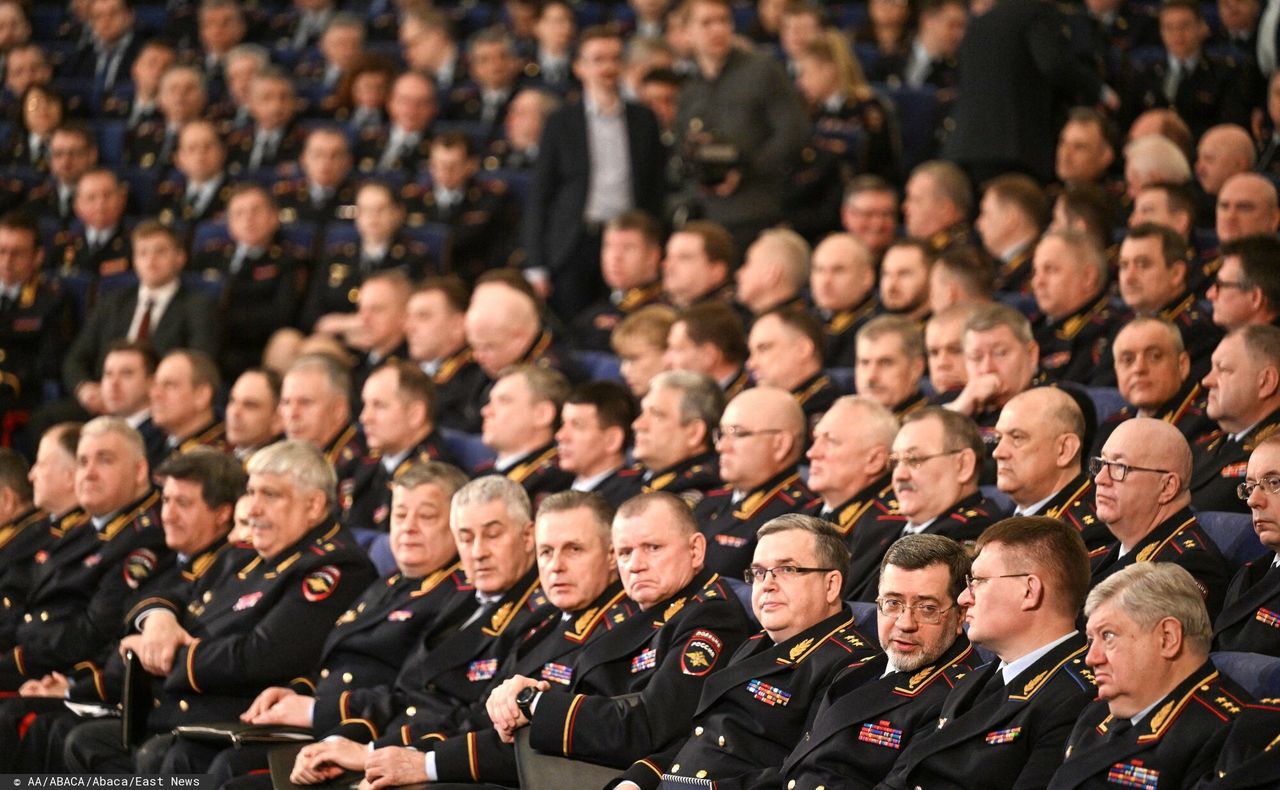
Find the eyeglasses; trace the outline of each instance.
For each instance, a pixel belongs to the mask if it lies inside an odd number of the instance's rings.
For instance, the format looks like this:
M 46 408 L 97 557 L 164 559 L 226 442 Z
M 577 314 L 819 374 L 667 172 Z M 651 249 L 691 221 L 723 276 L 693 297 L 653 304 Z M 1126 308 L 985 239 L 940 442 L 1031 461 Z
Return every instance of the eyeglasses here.
M 975 576 L 966 574 L 965 579 L 966 583 L 966 587 L 971 593 L 974 592 L 975 588 L 992 580 L 996 579 L 1026 577 L 1034 575 L 1030 573 L 1017 573 L 1013 574 L 1008 574 L 985 577 Z
M 1233 288 L 1243 291 L 1248 290 L 1252 290 L 1252 286 L 1243 281 L 1233 281 L 1225 280 L 1220 277 L 1216 277 L 1212 285 L 1219 289 L 1228 289 Z
M 907 605 L 904 601 L 892 598 L 877 598 L 875 602 L 879 612 L 887 617 L 895 619 L 899 618 L 909 611 L 918 623 L 929 625 L 936 625 L 942 621 L 942 615 L 955 608 L 955 604 L 945 607 L 940 607 L 934 603 L 919 603 Z
M 782 433 L 782 429 L 766 429 L 752 430 L 737 426 L 732 425 L 715 428 L 711 432 L 712 444 L 718 443 L 722 440 L 733 440 L 744 439 L 759 435 Z
M 1115 482 L 1123 482 L 1127 477 L 1130 471 L 1137 471 L 1161 474 L 1172 474 L 1171 470 L 1142 467 L 1108 460 L 1100 457 L 1092 457 L 1089 462 L 1089 472 L 1091 476 L 1097 476 L 1105 466 L 1110 477 Z
M 900 463 L 904 464 L 913 471 L 918 469 L 926 462 L 938 458 L 962 452 L 963 448 L 960 449 L 948 450 L 929 455 L 921 456 L 910 454 L 903 456 L 891 453 L 888 457 L 888 466 L 891 471 L 895 469 Z
M 1235 490 L 1239 499 L 1247 501 L 1251 496 L 1254 490 L 1261 486 L 1267 493 L 1274 494 L 1280 494 L 1280 476 L 1270 475 L 1261 478 L 1254 482 L 1244 482 L 1239 484 Z
M 752 567 L 745 570 L 743 574 L 744 580 L 749 584 L 763 583 L 767 575 L 771 575 L 776 580 L 787 580 L 803 574 L 814 573 L 824 573 L 836 570 L 832 568 L 815 568 L 792 566 L 778 566 L 773 568 L 766 568 Z

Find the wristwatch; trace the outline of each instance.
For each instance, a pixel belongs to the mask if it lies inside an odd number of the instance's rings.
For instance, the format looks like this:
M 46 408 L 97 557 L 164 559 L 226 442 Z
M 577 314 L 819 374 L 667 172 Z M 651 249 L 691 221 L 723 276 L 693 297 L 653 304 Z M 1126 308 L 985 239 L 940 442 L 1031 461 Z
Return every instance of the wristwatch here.
M 538 693 L 536 686 L 527 686 L 519 692 L 515 700 L 518 708 L 525 717 L 527 719 L 531 721 L 533 716 L 532 705 Z

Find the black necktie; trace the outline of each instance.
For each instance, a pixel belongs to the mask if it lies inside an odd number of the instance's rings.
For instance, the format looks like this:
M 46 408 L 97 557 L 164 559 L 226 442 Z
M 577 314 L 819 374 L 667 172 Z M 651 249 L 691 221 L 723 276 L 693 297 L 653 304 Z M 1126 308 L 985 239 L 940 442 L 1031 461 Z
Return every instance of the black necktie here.
M 1132 720 L 1125 718 L 1116 718 L 1108 726 L 1108 730 L 1106 736 L 1106 740 L 1115 740 L 1124 736 L 1133 726 Z

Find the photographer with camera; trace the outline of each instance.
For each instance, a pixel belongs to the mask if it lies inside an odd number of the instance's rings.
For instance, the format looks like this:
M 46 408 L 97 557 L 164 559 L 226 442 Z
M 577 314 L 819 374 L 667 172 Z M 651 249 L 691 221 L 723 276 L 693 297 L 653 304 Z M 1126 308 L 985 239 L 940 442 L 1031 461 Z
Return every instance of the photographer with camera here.
M 682 12 L 698 69 L 682 91 L 676 129 L 683 135 L 680 147 L 691 182 L 690 208 L 731 230 L 737 248 L 745 250 L 764 229 L 782 220 L 781 189 L 784 173 L 797 159 L 807 136 L 805 115 L 800 99 L 780 66 L 765 53 L 742 50 L 734 43 L 732 10 L 730 0 L 686 0 Z

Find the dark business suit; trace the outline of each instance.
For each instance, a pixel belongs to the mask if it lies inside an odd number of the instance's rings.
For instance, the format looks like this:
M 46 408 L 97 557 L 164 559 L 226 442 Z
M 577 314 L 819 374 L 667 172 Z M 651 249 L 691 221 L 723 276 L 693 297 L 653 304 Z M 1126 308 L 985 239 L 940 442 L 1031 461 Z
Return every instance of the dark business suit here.
M 1002 0 L 986 13 L 972 19 L 959 54 L 959 96 L 954 107 L 955 128 L 943 154 L 968 169 L 978 168 L 993 175 L 1006 169 L 1022 169 L 1045 183 L 1053 178 L 1055 142 L 1067 106 L 1058 100 L 1061 95 L 1090 104 L 1097 100 L 1102 84 L 1099 76 L 1073 57 L 1063 32 L 1064 22 L 1055 5 L 1037 0 Z M 983 89 L 992 85 L 1002 85 L 1000 90 Z
M 579 102 L 559 109 L 547 119 L 539 147 L 534 180 L 526 206 L 522 241 L 527 255 L 524 265 L 528 268 L 545 268 L 553 281 L 552 306 L 566 319 L 603 295 L 597 250 L 589 241 L 584 219 L 592 168 L 585 106 Z M 629 103 L 624 105 L 629 157 L 633 206 L 658 217 L 662 213 L 664 156 L 657 120 L 648 108 Z M 594 260 L 583 254 L 594 249 Z
M 127 336 L 137 305 L 138 289 L 111 292 L 102 297 L 73 343 L 63 363 L 62 378 L 68 392 L 74 392 L 76 387 L 85 381 L 97 380 L 111 342 Z M 217 352 L 219 335 L 215 307 L 207 295 L 180 285 L 161 317 L 149 333 L 149 340 L 159 355 L 178 348 L 199 350 L 214 356 Z

